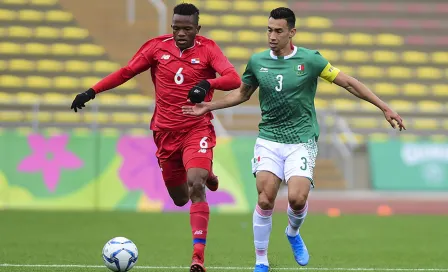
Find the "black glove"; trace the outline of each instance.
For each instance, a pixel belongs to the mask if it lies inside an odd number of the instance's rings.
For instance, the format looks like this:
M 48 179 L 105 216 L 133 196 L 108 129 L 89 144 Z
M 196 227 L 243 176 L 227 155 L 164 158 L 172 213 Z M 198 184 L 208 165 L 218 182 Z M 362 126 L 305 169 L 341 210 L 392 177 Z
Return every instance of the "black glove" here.
M 210 88 L 210 83 L 206 80 L 202 80 L 195 86 L 190 90 L 187 98 L 193 103 L 199 103 L 203 102 Z
M 85 92 L 81 93 L 77 95 L 72 103 L 71 108 L 72 109 L 73 109 L 76 113 L 78 109 L 83 109 L 81 108 L 85 107 L 85 103 L 95 98 L 95 91 L 91 88 Z

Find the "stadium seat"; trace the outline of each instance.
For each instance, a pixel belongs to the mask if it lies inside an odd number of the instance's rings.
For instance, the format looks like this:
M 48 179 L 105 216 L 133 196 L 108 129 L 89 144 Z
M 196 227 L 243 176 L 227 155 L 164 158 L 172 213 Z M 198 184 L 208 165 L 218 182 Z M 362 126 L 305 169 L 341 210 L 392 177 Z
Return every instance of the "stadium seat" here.
M 16 97 L 17 101 L 21 104 L 31 105 L 37 103 L 35 102 L 39 102 L 40 98 L 39 95 L 33 93 L 25 92 L 18 92 Z
M 41 6 L 53 6 L 57 4 L 58 2 L 58 0 L 30 0 L 30 2 L 32 5 Z
M 314 104 L 317 110 L 318 109 L 328 109 L 328 104 L 329 104 L 327 100 L 322 99 L 318 98 L 315 98 L 314 103 Z
M 300 44 L 314 44 L 318 43 L 318 39 L 319 39 L 318 35 L 310 32 L 298 32 L 293 38 L 293 42 Z M 266 22 L 267 24 L 267 21 Z
M 349 118 L 348 121 L 349 125 L 354 128 L 363 129 L 377 128 L 378 126 L 378 119 L 376 118 L 368 117 L 364 118 L 360 117 L 355 117 L 357 118 Z
M 16 43 L 6 42 L 1 42 L 0 45 L 0 54 L 3 55 L 16 55 L 21 53 L 21 45 Z
M 414 83 L 410 83 L 403 85 L 402 89 L 404 94 L 407 96 L 423 96 L 427 95 L 427 89 L 425 85 Z
M 406 142 L 415 142 L 419 140 L 420 136 L 414 134 L 410 134 L 406 133 L 407 134 L 400 134 L 399 137 L 401 141 Z
M 132 79 L 128 81 L 119 87 L 117 87 L 118 89 L 129 90 L 135 90 L 133 89 L 137 88 L 137 84 L 135 79 Z
M 407 101 L 403 100 L 391 100 L 389 103 L 389 104 L 392 108 L 398 112 L 411 112 L 414 110 L 414 106 L 412 102 Z
M 29 122 L 37 121 L 41 122 L 46 123 L 50 122 L 52 118 L 52 113 L 43 111 L 40 111 L 36 113 L 34 112 L 29 112 L 25 113 L 25 120 Z
M 49 10 L 51 11 L 47 11 L 45 15 L 47 21 L 54 22 L 68 22 L 72 21 L 73 17 L 73 16 L 71 13 L 60 10 Z
M 80 45 L 79 46 L 79 53 L 80 55 L 91 56 L 100 56 L 104 54 L 105 52 L 104 48 L 100 46 L 93 44 L 82 44 Z
M 127 95 L 125 96 L 126 102 L 127 104 L 134 105 L 145 106 L 149 106 L 154 103 L 154 100 L 147 96 L 140 95 L 136 94 L 130 94 L 132 95 Z
M 0 37 L 2 37 L 2 38 L 7 36 L 7 33 L 6 28 L 2 27 L 0 27 Z
M 448 138 L 447 135 L 441 134 L 432 134 L 429 136 L 429 140 L 432 142 L 446 142 Z M 443 129 L 448 129 L 448 127 L 447 125 L 446 128 Z
M 349 66 L 347 66 L 337 65 L 336 67 L 345 73 L 351 75 L 355 75 L 355 69 L 353 67 Z
M 404 79 L 411 78 L 412 76 L 412 71 L 411 69 L 406 67 L 392 66 L 387 69 L 387 75 L 392 78 L 400 78 Z
M 5 111 L 0 111 L 0 121 L 3 122 L 20 122 L 22 121 L 24 117 L 24 113 L 20 111 L 16 111 L 9 110 Z
M 24 21 L 29 21 L 38 22 L 43 20 L 44 16 L 45 15 L 41 12 L 36 10 L 20 10 L 18 14 L 19 20 Z
M 254 55 L 256 53 L 262 52 L 268 50 L 268 48 L 266 47 L 257 47 L 259 48 L 255 48 L 253 51 Z
M 441 69 L 430 67 L 421 67 L 417 68 L 417 74 L 418 78 L 425 79 L 439 79 L 443 77 L 443 73 Z
M 81 82 L 81 86 L 80 87 L 87 89 L 92 87 L 94 85 L 102 79 L 100 77 L 96 77 L 88 76 L 86 77 L 84 77 L 80 78 Z
M 448 64 L 448 52 L 433 52 L 431 56 L 432 60 L 433 63 L 442 64 Z
M 16 76 L 12 75 L 0 75 L 0 87 L 9 88 L 19 88 L 23 86 L 23 78 L 21 77 Z
M 388 140 L 389 139 L 389 135 L 386 133 L 373 133 L 369 134 L 369 139 L 373 141 L 379 142 L 383 142 Z
M 94 113 L 85 111 L 83 113 L 84 122 L 89 123 L 95 123 L 104 124 L 109 123 L 109 114 L 107 113 L 98 112 Z
M 443 97 L 448 97 L 448 84 L 435 84 L 431 86 L 432 91 L 433 95 Z
M 386 46 L 399 46 L 403 45 L 404 42 L 402 37 L 392 34 L 378 34 L 376 37 L 376 43 L 377 45 Z
M 55 93 L 47 92 L 42 95 L 42 99 L 43 103 L 50 104 L 68 104 L 73 98 L 63 94 L 59 93 Z
M 323 50 L 319 50 L 319 53 L 324 57 L 331 62 L 338 61 L 340 58 L 339 51 L 335 50 L 321 49 Z
M 333 100 L 332 101 L 332 105 L 334 109 L 344 111 L 352 111 L 356 109 L 357 105 L 357 104 L 354 100 L 348 99 L 335 99 Z
M 341 87 L 340 87 L 335 84 L 329 84 L 328 82 L 322 81 L 318 83 L 317 90 L 317 94 L 321 94 L 334 95 L 341 93 Z
M 45 55 L 49 53 L 50 51 L 50 49 L 48 45 L 40 43 L 26 43 L 24 49 L 24 53 L 30 55 Z
M 93 69 L 95 72 L 106 73 L 110 73 L 115 71 L 119 69 L 121 67 L 118 64 L 110 61 L 97 61 L 93 63 Z
M 32 29 L 27 27 L 21 26 L 10 26 L 8 29 L 9 36 L 12 37 L 24 38 L 28 38 L 32 36 Z
M 2 4 L 11 5 L 26 5 L 28 1 L 29 0 L 3 0 L 2 3 Z
M 268 12 L 269 12 L 274 9 L 280 7 L 287 7 L 288 5 L 289 4 L 285 1 L 273 1 L 265 0 L 267 1 L 263 1 L 263 8 L 262 6 L 263 11 Z
M 14 71 L 32 71 L 35 69 L 35 65 L 33 61 L 28 60 L 24 59 L 13 59 L 9 61 L 9 70 Z
M 51 46 L 51 51 L 53 55 L 64 56 L 68 56 L 75 55 L 77 50 L 76 51 L 76 47 L 74 45 L 61 43 L 56 43 Z
M 216 26 L 218 23 L 218 18 L 219 17 L 206 14 L 201 14 L 200 17 L 200 24 L 204 26 Z
M 220 23 L 225 26 L 237 26 L 241 27 L 245 25 L 246 25 L 246 17 L 242 16 L 234 15 L 224 15 L 220 17 Z
M 123 124 L 135 124 L 139 123 L 140 119 L 140 117 L 138 114 L 127 112 L 115 112 L 113 113 L 112 114 L 112 120 L 114 123 Z
M 66 39 L 77 39 L 81 40 L 86 38 L 90 35 L 89 34 L 88 30 L 82 28 L 74 27 L 64 27 L 62 30 L 62 37 Z
M 90 62 L 84 61 L 74 60 L 70 60 L 65 62 L 65 70 L 68 72 L 75 72 L 86 73 L 90 72 Z
M 59 38 L 60 32 L 61 31 L 57 28 L 42 26 L 40 26 L 36 28 L 34 34 L 36 38 L 47 39 L 55 39 Z
M 6 92 L 0 92 L 0 103 L 3 104 L 8 104 L 13 103 L 13 102 L 16 98 L 16 96 Z
M 370 112 L 377 112 L 378 110 L 378 108 L 370 103 L 366 101 L 362 100 L 360 102 L 360 107 L 363 111 Z
M 235 11 L 252 12 L 258 10 L 260 4 L 255 1 L 248 1 L 241 0 L 237 1 L 233 1 L 234 3 L 233 8 Z
M 345 60 L 343 61 L 352 62 L 367 62 L 370 58 L 369 54 L 367 52 L 360 50 L 347 50 L 343 52 L 343 56 L 341 57 Z
M 265 35 L 262 35 L 260 32 L 247 30 L 242 30 L 244 31 L 238 31 L 237 34 L 237 40 L 241 42 L 248 43 L 260 43 L 265 37 Z
M 390 83 L 376 83 L 374 86 L 374 92 L 379 95 L 390 96 L 397 96 L 399 93 L 399 88 L 397 85 Z
M 215 11 L 227 11 L 231 9 L 231 2 L 229 1 L 210 0 L 205 0 L 205 6 L 204 6 L 206 10 Z
M 250 50 L 246 48 L 242 47 L 226 47 L 225 49 L 224 47 L 225 54 L 229 59 L 246 60 L 250 57 Z
M 346 44 L 347 37 L 344 35 L 339 33 L 333 32 L 325 32 L 321 34 L 321 41 L 323 44 L 336 45 L 341 45 Z M 300 33 L 297 34 L 300 35 Z
M 107 93 L 102 93 L 102 94 L 98 96 L 98 101 L 100 104 L 107 105 L 118 105 L 122 104 L 123 100 L 123 98 L 121 95 L 105 92 Z M 90 88 L 89 86 L 88 88 Z
M 17 18 L 17 13 L 15 11 L 6 9 L 0 9 L 0 21 L 12 21 Z
M 378 51 L 374 51 L 372 55 L 374 62 L 383 63 L 396 63 L 399 59 L 398 54 L 392 51 L 388 51 L 376 50 Z
M 69 112 L 53 112 L 53 119 L 55 122 L 62 123 L 77 123 L 81 121 L 81 115 L 71 111 Z
M 425 63 L 428 61 L 428 57 L 426 53 L 422 52 L 414 51 L 406 51 L 402 53 L 402 61 L 405 63 Z
M 5 71 L 7 68 L 7 62 L 4 60 L 0 60 L 0 71 Z
M 443 128 L 446 130 L 448 130 L 448 120 L 444 120 L 443 123 Z
M 59 72 L 63 70 L 63 66 L 64 67 L 62 62 L 54 60 L 43 59 L 37 61 L 37 71 L 46 72 Z
M 374 39 L 372 35 L 365 33 L 352 33 L 350 34 L 348 39 L 350 44 L 355 45 L 373 45 L 374 41 Z
M 25 82 L 26 80 L 26 83 L 27 87 L 31 88 L 44 89 L 50 89 L 52 84 L 51 81 L 51 79 L 46 77 L 40 76 L 27 76 Z
M 80 86 L 79 79 L 75 77 L 65 76 L 58 76 L 53 78 L 53 86 L 58 89 L 76 89 L 76 90 L 80 89 Z
M 305 26 L 309 28 L 321 28 L 319 29 L 326 28 L 330 28 L 332 27 L 332 23 L 331 20 L 328 19 L 323 17 L 311 16 L 312 17 L 308 17 L 303 20 Z
M 257 27 L 267 27 L 268 23 L 268 18 L 265 16 L 256 15 L 254 16 L 250 16 L 248 22 L 250 26 Z M 296 35 L 297 36 L 299 33 Z
M 433 130 L 438 129 L 439 125 L 439 123 L 437 120 L 428 118 L 414 118 L 416 119 L 412 119 L 412 126 L 414 129 L 423 130 Z
M 357 73 L 360 77 L 365 78 L 382 78 L 384 75 L 384 69 L 380 67 L 376 66 L 361 66 L 357 69 Z
M 434 101 L 423 100 L 418 102 L 417 104 L 419 111 L 424 112 L 428 112 L 432 113 L 441 112 L 443 111 L 443 106 L 440 102 Z
M 211 39 L 215 40 L 217 42 L 232 42 L 233 40 L 233 32 L 225 30 L 218 29 L 214 29 L 209 31 L 207 36 Z

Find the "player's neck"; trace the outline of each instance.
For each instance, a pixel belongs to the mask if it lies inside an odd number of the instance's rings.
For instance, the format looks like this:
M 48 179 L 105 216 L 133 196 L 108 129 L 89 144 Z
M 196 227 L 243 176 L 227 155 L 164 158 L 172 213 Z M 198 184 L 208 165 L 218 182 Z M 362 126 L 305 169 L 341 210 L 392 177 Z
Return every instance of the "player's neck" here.
M 286 47 L 281 49 L 278 51 L 273 51 L 273 54 L 278 57 L 282 57 L 289 56 L 294 50 L 294 48 L 289 47 L 291 46 L 286 46 Z

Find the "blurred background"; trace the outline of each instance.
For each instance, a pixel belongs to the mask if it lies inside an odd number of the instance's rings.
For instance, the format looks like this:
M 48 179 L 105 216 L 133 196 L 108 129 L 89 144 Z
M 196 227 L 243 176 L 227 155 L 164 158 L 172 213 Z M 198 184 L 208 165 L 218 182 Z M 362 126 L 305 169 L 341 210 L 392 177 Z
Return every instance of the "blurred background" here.
M 164 187 L 154 154 L 155 148 L 148 126 L 154 107 L 154 91 L 149 73 L 142 74 L 122 86 L 100 95 L 78 114 L 69 110 L 75 94 L 86 90 L 102 78 L 126 63 L 146 40 L 169 32 L 173 7 L 182 1 L 135 0 L 0 0 L 0 209 L 117 210 L 148 211 L 173 211 L 189 209 L 174 207 Z M 407 130 L 400 132 L 392 129 L 379 110 L 335 85 L 319 82 L 315 103 L 322 132 L 319 142 L 319 154 L 315 171 L 316 188 L 312 191 L 310 210 L 332 214 L 347 213 L 448 213 L 448 143 L 448 18 L 448 2 L 435 0 L 319 1 L 191 0 L 200 10 L 201 34 L 215 40 L 241 74 L 251 54 L 267 48 L 266 26 L 269 12 L 278 6 L 289 6 L 297 15 L 297 34 L 294 38 L 295 45 L 319 50 L 333 65 L 364 82 L 403 117 Z M 220 177 L 221 191 L 208 196 L 213 209 L 225 212 L 252 212 L 256 199 L 254 180 L 250 170 L 260 114 L 257 91 L 251 100 L 240 106 L 216 112 L 215 124 L 219 138 L 215 153 L 214 171 Z M 285 208 L 283 189 L 277 207 Z M 226 94 L 216 90 L 215 99 Z

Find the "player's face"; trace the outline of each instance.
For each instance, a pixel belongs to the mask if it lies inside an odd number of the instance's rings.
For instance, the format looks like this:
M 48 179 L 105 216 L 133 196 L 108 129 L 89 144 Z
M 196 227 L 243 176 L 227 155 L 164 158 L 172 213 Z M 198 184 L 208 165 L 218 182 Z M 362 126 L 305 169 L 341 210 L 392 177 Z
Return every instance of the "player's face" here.
M 275 19 L 270 17 L 268 21 L 268 33 L 267 31 L 268 37 L 269 46 L 273 52 L 278 52 L 284 49 L 290 45 L 290 40 L 295 34 L 296 30 L 295 28 L 291 29 L 288 28 L 287 21 L 284 19 Z
M 174 14 L 172 22 L 172 27 L 173 31 L 174 39 L 178 48 L 182 50 L 193 46 L 194 41 L 195 37 L 199 32 L 200 26 L 196 24 L 194 16 L 182 15 Z

